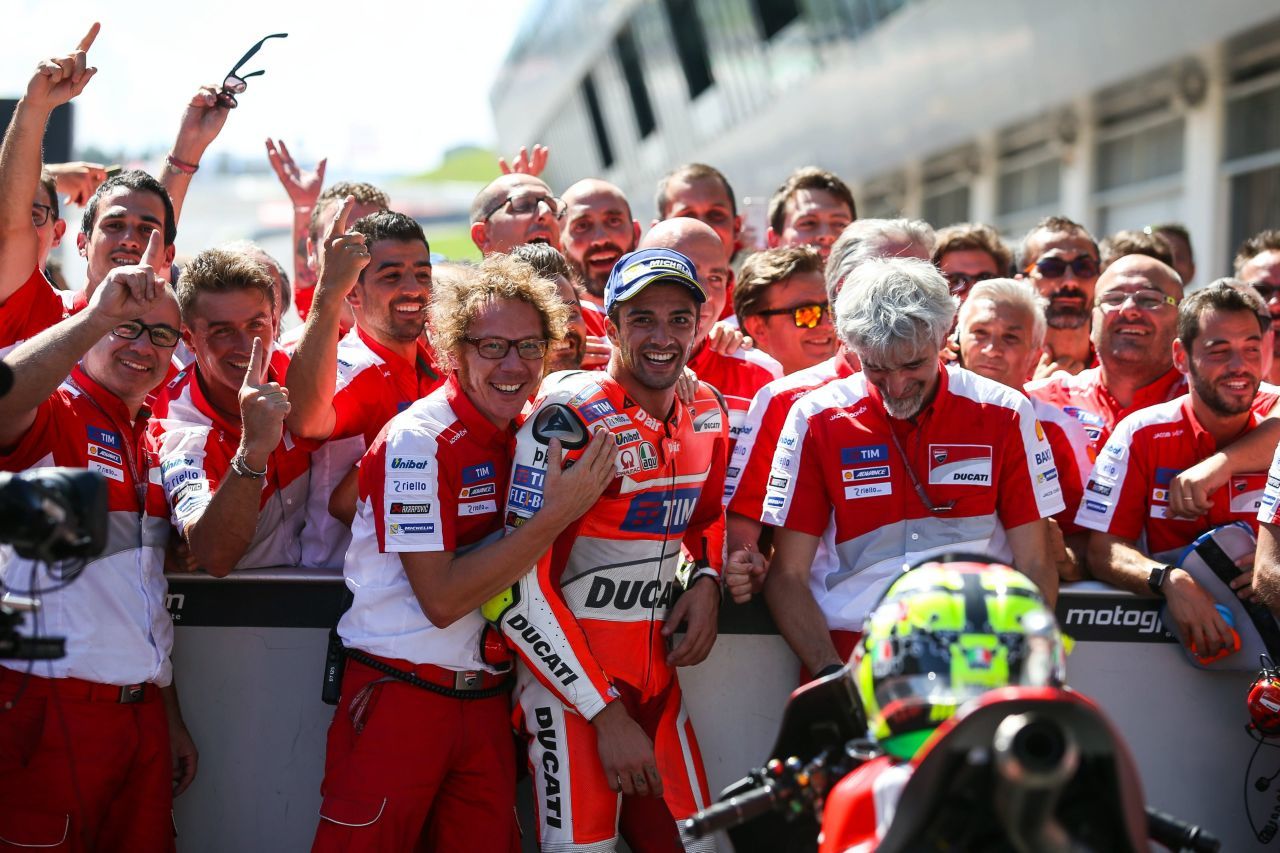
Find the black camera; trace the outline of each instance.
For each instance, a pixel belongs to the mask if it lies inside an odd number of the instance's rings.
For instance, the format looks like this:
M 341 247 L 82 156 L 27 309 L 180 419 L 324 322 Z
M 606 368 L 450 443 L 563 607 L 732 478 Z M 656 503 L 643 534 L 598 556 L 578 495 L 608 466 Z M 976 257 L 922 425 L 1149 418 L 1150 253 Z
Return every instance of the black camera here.
M 86 559 L 101 553 L 105 547 L 108 515 L 106 481 L 100 474 L 82 469 L 60 468 L 40 468 L 12 474 L 0 473 L 0 542 L 9 545 L 18 556 L 48 564 L 67 560 Z M 22 620 L 22 613 L 39 606 L 35 590 L 25 591 L 30 597 L 21 597 L 11 589 L 22 580 L 7 573 L 2 579 L 6 588 L 0 600 L 0 659 L 44 659 L 61 657 L 65 653 L 63 639 L 23 637 L 15 630 Z

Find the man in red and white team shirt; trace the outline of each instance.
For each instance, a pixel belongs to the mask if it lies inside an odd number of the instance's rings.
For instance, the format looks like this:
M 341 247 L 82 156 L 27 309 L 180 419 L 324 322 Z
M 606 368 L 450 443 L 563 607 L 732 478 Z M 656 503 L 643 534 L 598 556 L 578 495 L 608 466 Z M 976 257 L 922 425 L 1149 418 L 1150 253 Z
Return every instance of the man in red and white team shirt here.
M 1043 299 L 1028 282 L 1000 278 L 979 281 L 969 292 L 958 314 L 957 333 L 959 362 L 965 368 L 1021 392 L 1025 382 L 1040 359 L 1047 326 Z M 1088 534 L 1074 522 L 1094 459 L 1087 435 L 1078 421 L 1061 410 L 1041 400 L 1032 399 L 1033 410 L 1053 451 L 1055 467 L 1065 506 L 1063 511 L 1055 515 L 1051 529 L 1055 543 L 1062 537 L 1063 548 L 1054 548 L 1055 556 L 1063 558 L 1058 567 L 1060 580 L 1080 580 L 1088 577 L 1084 570 Z
M 562 226 L 561 240 L 565 258 L 577 273 L 584 292 L 581 298 L 589 335 L 599 338 L 605 337 L 606 316 L 603 305 L 605 285 L 616 262 L 622 255 L 635 250 L 640 236 L 640 224 L 632 215 L 630 205 L 622 191 L 614 185 L 598 179 L 585 179 L 574 184 L 563 194 L 567 211 Z M 597 366 L 608 361 L 607 350 L 598 362 L 587 366 Z
M 436 282 L 431 315 L 434 342 L 453 370 L 444 385 L 391 419 L 372 444 L 359 467 L 359 506 L 343 571 L 355 599 L 337 627 L 348 654 L 341 699 L 330 728 L 315 851 L 460 850 L 506 851 L 519 846 L 515 817 L 515 756 L 510 732 L 509 655 L 498 639 L 493 647 L 485 642 L 486 623 L 476 608 L 518 580 L 564 529 L 586 511 L 613 477 L 616 450 L 608 435 L 597 436 L 574 467 L 561 472 L 558 443 L 546 449 L 554 462 L 546 472 L 547 510 L 520 528 L 503 537 L 502 493 L 510 475 L 515 421 L 542 377 L 550 342 L 563 335 L 566 310 L 552 286 L 523 263 L 499 256 Z
M 385 210 L 359 219 L 348 233 L 347 217 L 355 199 L 348 197 L 338 208 L 323 237 L 319 278 L 304 331 L 289 364 L 287 379 L 291 405 L 286 427 L 296 436 L 326 443 L 313 453 L 306 529 L 304 533 L 303 564 L 310 567 L 340 566 L 350 540 L 350 527 L 329 514 L 330 496 L 387 421 L 444 382 L 433 366 L 436 357 L 423 340 L 432 283 L 431 251 L 421 228 L 410 216 Z M 339 326 L 346 311 L 354 309 L 355 327 L 339 340 Z
M 300 535 L 304 524 L 312 445 L 282 429 L 289 410 L 288 392 L 283 386 L 282 353 L 271 356 L 275 289 L 261 265 L 247 256 L 214 249 L 199 253 L 184 269 L 177 288 L 184 340 L 194 353 L 196 360 L 159 391 L 148 433 L 157 457 L 173 523 L 199 567 L 220 578 L 235 569 L 301 565 Z
M 727 451 L 726 414 L 713 390 L 701 383 L 689 403 L 677 398 L 676 387 L 697 332 L 702 291 L 691 259 L 669 249 L 642 249 L 621 257 L 605 289 L 614 354 L 607 372 L 560 373 L 548 378 L 517 436 L 513 473 L 506 503 L 508 528 L 518 533 L 556 504 L 545 492 L 552 448 L 562 442 L 571 459 L 580 453 L 589 431 L 604 428 L 618 446 L 616 479 L 580 520 L 567 529 L 516 588 L 483 608 L 521 655 L 517 714 L 528 740 L 542 850 L 612 850 L 620 834 L 636 850 L 679 850 L 676 822 L 704 807 L 710 798 L 694 731 L 682 699 L 676 668 L 701 663 L 715 643 L 724 530 L 721 494 Z M 684 552 L 694 567 L 682 594 L 675 574 Z M 709 849 L 705 841 L 689 849 Z M 684 637 L 672 639 L 683 624 Z
M 1017 392 L 959 368 L 943 368 L 937 356 L 954 320 L 957 304 L 942 276 L 929 264 L 912 258 L 860 263 L 849 276 L 837 302 L 837 326 L 845 345 L 859 357 L 863 372 L 819 388 L 795 402 L 778 442 L 760 521 L 774 526 L 774 557 L 764 584 L 764 597 L 780 630 L 809 673 L 826 674 L 844 663 L 866 615 L 890 579 L 919 559 L 947 551 L 986 553 L 1020 570 L 1038 584 L 1050 601 L 1056 596 L 1057 576 L 1049 549 L 1048 517 L 1063 509 L 1052 453 L 1027 399 Z M 811 567 L 822 536 L 831 524 L 838 563 L 824 578 L 811 579 Z M 813 582 L 824 592 L 821 600 L 814 599 Z
M 706 300 L 701 306 L 693 352 L 686 365 L 701 380 L 717 389 L 724 398 L 729 412 L 731 438 L 735 437 L 744 420 L 752 398 L 761 387 L 783 375 L 781 364 L 764 353 L 753 349 L 738 349 L 730 355 L 724 355 L 711 346 L 708 336 L 724 308 L 731 273 L 729 252 L 711 227 L 693 218 L 681 217 L 657 223 L 641 241 L 640 248 L 669 248 L 689 258 L 694 264 L 699 281 L 706 294 Z
M 104 477 L 107 496 L 106 545 L 101 555 L 90 559 L 72 583 L 64 575 L 68 565 L 35 564 L 6 548 L 0 556 L 0 583 L 14 590 L 43 589 L 37 633 L 28 620 L 21 633 L 66 637 L 66 655 L 34 666 L 15 660 L 0 661 L 0 703 L 5 706 L 0 727 L 0 799 L 5 811 L 4 839 L 19 848 L 174 850 L 171 803 L 196 774 L 197 753 L 179 712 L 170 658 L 174 630 L 165 606 L 164 552 L 168 539 L 167 510 L 162 490 L 147 475 L 152 462 L 144 441 L 148 415 L 144 401 L 163 380 L 178 336 L 178 307 L 171 291 L 149 266 L 120 267 L 108 273 L 85 311 L 21 344 L 6 358 L 14 373 L 14 387 L 0 399 L 0 469 L 11 472 L 49 465 L 88 468 Z M 49 725 L 50 708 L 57 708 L 58 725 Z
M 1246 521 L 1256 529 L 1260 508 L 1266 521 L 1269 508 L 1262 504 L 1267 475 L 1262 471 L 1238 474 L 1210 496 L 1210 509 L 1199 519 L 1176 518 L 1169 510 L 1167 489 L 1172 476 L 1252 431 L 1262 417 L 1257 412 L 1258 389 L 1262 380 L 1265 305 L 1253 290 L 1220 280 L 1186 298 L 1178 310 L 1178 337 L 1172 348 L 1177 369 L 1189 379 L 1189 395 L 1133 413 L 1120 422 L 1097 458 L 1076 521 L 1090 530 L 1089 567 L 1096 578 L 1140 595 L 1163 597 L 1182 634 L 1201 655 L 1211 655 L 1230 643 L 1228 627 L 1214 606 L 1214 600 L 1186 571 L 1168 564 L 1203 531 L 1234 521 Z M 1231 583 L 1243 599 L 1251 595 L 1252 572 L 1245 572 Z
M 1171 345 L 1176 334 L 1177 306 L 1184 292 L 1176 273 L 1160 261 L 1147 256 L 1129 255 L 1117 260 L 1097 279 L 1091 333 L 1099 364 L 1072 375 L 1063 371 L 1026 385 L 1028 395 L 1053 405 L 1078 419 L 1088 435 L 1095 454 L 1103 447 L 1117 423 L 1132 412 L 1176 398 L 1187 392 L 1186 377 L 1173 366 Z

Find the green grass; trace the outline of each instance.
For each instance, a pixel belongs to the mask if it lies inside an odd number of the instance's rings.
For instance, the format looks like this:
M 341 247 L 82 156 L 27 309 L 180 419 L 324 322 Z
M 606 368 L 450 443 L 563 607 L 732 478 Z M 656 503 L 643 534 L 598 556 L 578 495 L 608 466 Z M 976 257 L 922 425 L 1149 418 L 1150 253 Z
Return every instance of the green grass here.
M 441 254 L 452 261 L 473 261 L 478 262 L 482 256 L 471 239 L 469 226 L 458 225 L 443 228 L 429 229 L 427 235 L 432 252 Z
M 416 176 L 414 180 L 425 182 L 459 181 L 464 182 L 488 183 L 500 174 L 496 154 L 490 150 L 476 147 L 464 147 L 454 149 L 446 154 L 444 162 L 434 170 Z

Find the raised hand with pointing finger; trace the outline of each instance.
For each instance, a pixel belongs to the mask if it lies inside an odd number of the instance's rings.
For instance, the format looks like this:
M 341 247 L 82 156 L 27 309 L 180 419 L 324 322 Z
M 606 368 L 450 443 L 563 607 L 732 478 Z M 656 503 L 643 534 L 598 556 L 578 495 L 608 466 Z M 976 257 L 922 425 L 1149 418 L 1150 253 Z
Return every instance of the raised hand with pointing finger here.
M 356 199 L 349 195 L 342 202 L 325 230 L 319 258 L 319 277 L 317 286 L 316 303 L 325 298 L 344 297 L 354 288 L 360 274 L 370 261 L 365 235 L 347 232 L 349 215 Z
M 29 83 L 23 99 L 28 105 L 50 111 L 54 108 L 68 102 L 81 93 L 89 81 L 97 72 L 97 68 L 88 66 L 87 52 L 95 41 L 101 26 L 95 22 L 72 53 L 43 60 L 38 64 L 36 72 Z
M 164 246 L 159 229 L 151 231 L 147 248 L 140 264 L 117 267 L 110 271 L 92 295 L 88 310 L 103 320 L 106 328 L 111 328 L 121 323 L 143 317 L 159 304 L 165 296 L 165 282 L 163 276 L 158 275 L 153 264 L 160 263 L 167 273 L 168 267 L 163 261 Z
M 265 470 L 267 460 L 280 442 L 283 433 L 284 423 L 290 409 L 288 389 L 277 382 L 266 380 L 267 348 L 261 338 L 254 337 L 249 362 L 238 396 L 242 420 L 241 448 L 245 463 L 253 470 Z

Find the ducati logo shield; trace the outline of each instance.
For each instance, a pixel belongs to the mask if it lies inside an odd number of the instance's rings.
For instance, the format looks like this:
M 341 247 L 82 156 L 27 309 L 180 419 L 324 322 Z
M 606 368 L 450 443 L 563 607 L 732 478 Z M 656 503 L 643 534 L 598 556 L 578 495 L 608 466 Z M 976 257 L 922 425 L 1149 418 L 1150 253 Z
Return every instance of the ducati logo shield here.
M 992 482 L 992 445 L 949 444 L 945 445 L 931 444 L 929 448 L 929 483 L 935 485 L 975 485 L 990 486 Z

